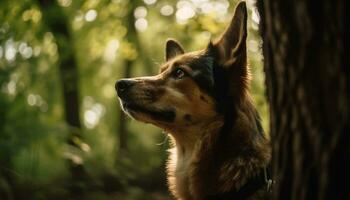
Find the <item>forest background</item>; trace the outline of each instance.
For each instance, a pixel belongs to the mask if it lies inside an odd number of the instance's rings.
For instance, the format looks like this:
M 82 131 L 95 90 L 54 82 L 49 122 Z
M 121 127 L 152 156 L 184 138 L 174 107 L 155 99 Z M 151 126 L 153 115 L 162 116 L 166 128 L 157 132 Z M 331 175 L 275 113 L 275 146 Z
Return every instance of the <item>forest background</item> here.
M 156 74 L 160 65 L 164 60 L 164 47 L 167 37 L 176 38 L 188 52 L 206 47 L 209 41 L 218 37 L 232 17 L 234 8 L 238 1 L 218 0 L 84 0 L 1 0 L 0 5 L 0 199 L 169 199 L 164 170 L 169 146 L 166 135 L 158 128 L 129 119 L 121 111 L 114 87 L 115 82 L 118 78 L 151 75 Z M 265 94 L 261 46 L 258 30 L 260 19 L 253 0 L 247 0 L 248 12 L 248 56 L 252 77 L 251 91 L 256 105 L 262 117 L 264 129 L 268 132 L 269 117 Z

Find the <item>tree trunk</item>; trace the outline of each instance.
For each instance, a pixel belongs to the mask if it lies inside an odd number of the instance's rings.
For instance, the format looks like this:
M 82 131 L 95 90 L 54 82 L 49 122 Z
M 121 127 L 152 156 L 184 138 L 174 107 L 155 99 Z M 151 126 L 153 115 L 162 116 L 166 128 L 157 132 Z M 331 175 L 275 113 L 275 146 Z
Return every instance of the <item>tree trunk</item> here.
M 348 186 L 350 167 L 350 80 L 349 57 L 345 55 L 345 1 L 322 0 L 318 1 L 294 0 L 267 0 L 258 2 L 258 7 L 261 17 L 260 27 L 263 40 L 264 67 L 266 76 L 267 93 L 270 105 L 271 121 L 271 135 L 273 147 L 273 166 L 275 183 L 274 188 L 274 199 L 293 199 L 297 200 L 310 199 L 350 199 Z
M 69 23 L 64 14 L 62 9 L 57 4 L 54 0 L 38 0 L 43 12 L 45 22 L 49 30 L 51 31 L 55 38 L 57 43 L 59 58 L 59 69 L 63 92 L 64 104 L 65 118 L 67 123 L 72 127 L 79 129 L 81 128 L 81 124 L 79 114 L 79 107 L 78 73 L 77 64 L 75 58 L 74 45 L 69 29 Z
M 149 75 L 153 73 L 152 66 L 152 64 L 150 60 L 147 56 L 146 50 L 143 49 L 142 45 L 137 32 L 134 25 L 135 20 L 134 17 L 134 10 L 139 6 L 140 2 L 138 1 L 134 1 L 129 3 L 132 5 L 130 5 L 128 13 L 124 21 L 125 22 L 124 26 L 127 27 L 128 31 L 126 38 L 127 41 L 133 44 L 138 54 L 138 59 L 142 60 L 142 62 L 146 71 Z M 118 131 L 119 139 L 119 149 L 126 150 L 127 148 L 127 138 L 128 132 L 126 122 L 128 121 L 126 120 L 127 116 L 121 111 L 120 110 L 119 115 Z M 123 77 L 127 78 L 131 77 L 132 68 L 135 63 L 136 59 L 131 59 L 125 58 L 124 61 L 124 66 Z
M 59 6 L 55 0 L 38 0 L 40 6 L 43 14 L 43 18 L 48 30 L 50 30 L 54 36 L 57 44 L 59 57 L 59 70 L 63 93 L 65 119 L 70 128 L 71 135 L 69 137 L 67 142 L 74 147 L 80 148 L 76 140 L 81 140 L 81 124 L 79 114 L 80 105 L 79 101 L 78 72 L 77 64 L 75 59 L 74 42 L 72 39 L 69 27 L 69 22 L 60 6 Z M 79 181 L 85 180 L 87 176 L 83 166 L 79 163 L 74 163 L 73 160 L 69 160 L 70 171 L 74 180 Z M 73 185 L 72 192 L 79 194 L 80 192 L 79 186 L 77 187 Z
M 118 125 L 119 145 L 119 150 L 126 150 L 127 148 L 127 141 L 128 131 L 126 121 L 127 123 L 126 117 L 127 117 L 120 109 L 119 111 L 119 121 Z M 130 3 L 132 4 L 129 9 L 128 13 L 125 19 L 125 22 L 124 26 L 128 28 L 128 33 L 126 37 L 127 42 L 132 42 L 136 40 L 137 38 L 137 33 L 134 26 L 134 17 L 133 13 L 136 6 L 134 3 Z M 124 61 L 124 66 L 123 77 L 127 78 L 131 76 L 131 71 L 132 67 L 134 64 L 135 60 L 133 59 L 125 58 Z

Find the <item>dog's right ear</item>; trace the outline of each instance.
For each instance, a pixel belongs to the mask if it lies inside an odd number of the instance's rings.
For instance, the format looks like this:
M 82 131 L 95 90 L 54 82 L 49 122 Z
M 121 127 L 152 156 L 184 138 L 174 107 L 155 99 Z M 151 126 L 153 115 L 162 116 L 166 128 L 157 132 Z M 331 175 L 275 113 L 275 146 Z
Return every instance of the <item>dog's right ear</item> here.
M 173 58 L 179 55 L 184 54 L 184 51 L 182 47 L 176 40 L 172 39 L 168 39 L 166 42 L 165 55 L 165 60 L 168 61 Z

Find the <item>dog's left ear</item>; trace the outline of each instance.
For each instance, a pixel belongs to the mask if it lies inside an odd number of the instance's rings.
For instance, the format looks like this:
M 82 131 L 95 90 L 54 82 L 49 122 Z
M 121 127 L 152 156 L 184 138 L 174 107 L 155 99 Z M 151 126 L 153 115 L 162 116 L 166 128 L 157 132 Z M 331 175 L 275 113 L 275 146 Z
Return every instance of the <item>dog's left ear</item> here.
M 239 57 L 246 57 L 246 49 L 247 27 L 247 12 L 246 3 L 242 0 L 236 7 L 234 15 L 229 25 L 223 34 L 219 39 L 214 45 L 217 49 L 218 57 L 219 55 L 219 63 L 225 67 L 229 67 L 239 59 Z
M 184 51 L 182 47 L 176 40 L 172 39 L 167 39 L 166 43 L 165 54 L 165 60 L 168 61 L 173 58 L 177 56 L 178 55 L 184 54 Z
M 221 75 L 227 77 L 228 82 L 230 91 L 228 92 L 230 96 L 241 96 L 242 92 L 246 89 L 249 82 L 248 70 L 247 63 L 246 42 L 247 34 L 247 12 L 246 3 L 242 0 L 236 7 L 234 15 L 229 25 L 225 31 L 222 35 L 217 41 L 211 42 L 207 48 L 210 54 L 214 56 L 218 64 L 220 69 L 213 70 L 219 73 L 214 74 L 214 79 L 222 79 Z

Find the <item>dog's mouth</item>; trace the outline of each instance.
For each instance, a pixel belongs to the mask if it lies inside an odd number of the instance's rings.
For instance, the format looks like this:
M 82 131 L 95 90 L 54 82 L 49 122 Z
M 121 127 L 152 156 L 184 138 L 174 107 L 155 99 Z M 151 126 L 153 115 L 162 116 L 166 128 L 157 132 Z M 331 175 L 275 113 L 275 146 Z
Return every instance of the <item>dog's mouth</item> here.
M 161 109 L 150 106 L 139 105 L 139 104 L 128 102 L 122 101 L 122 104 L 123 110 L 134 118 L 141 121 L 148 122 L 164 122 L 169 123 L 174 121 L 176 116 L 175 111 L 172 109 Z

